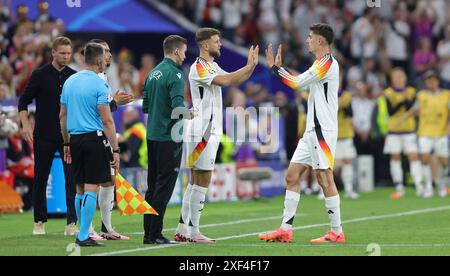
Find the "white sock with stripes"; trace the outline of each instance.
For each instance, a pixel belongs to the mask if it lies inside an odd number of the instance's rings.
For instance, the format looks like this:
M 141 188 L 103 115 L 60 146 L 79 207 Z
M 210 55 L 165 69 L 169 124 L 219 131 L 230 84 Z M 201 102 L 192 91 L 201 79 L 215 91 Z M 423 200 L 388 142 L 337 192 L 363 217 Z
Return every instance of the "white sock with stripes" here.
M 280 227 L 284 230 L 291 230 L 292 228 L 293 220 L 294 220 L 300 198 L 300 193 L 297 193 L 292 191 L 286 190 L 284 205 L 283 218 L 282 223 Z

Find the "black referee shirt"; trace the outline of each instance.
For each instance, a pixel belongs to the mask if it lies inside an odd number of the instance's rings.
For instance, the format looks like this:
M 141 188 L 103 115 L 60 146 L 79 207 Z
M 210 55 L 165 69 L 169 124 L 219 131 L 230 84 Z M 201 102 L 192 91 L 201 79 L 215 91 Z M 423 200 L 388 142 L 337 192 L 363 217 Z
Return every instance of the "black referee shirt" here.
M 59 115 L 60 109 L 60 98 L 64 82 L 72 75 L 77 72 L 68 66 L 59 72 L 52 64 L 47 64 L 35 70 L 32 74 L 23 94 L 20 98 L 18 106 L 19 112 L 27 109 L 27 107 L 35 98 L 36 102 L 36 121 L 34 133 L 34 139 L 55 141 L 56 142 L 62 142 L 62 137 L 60 129 Z

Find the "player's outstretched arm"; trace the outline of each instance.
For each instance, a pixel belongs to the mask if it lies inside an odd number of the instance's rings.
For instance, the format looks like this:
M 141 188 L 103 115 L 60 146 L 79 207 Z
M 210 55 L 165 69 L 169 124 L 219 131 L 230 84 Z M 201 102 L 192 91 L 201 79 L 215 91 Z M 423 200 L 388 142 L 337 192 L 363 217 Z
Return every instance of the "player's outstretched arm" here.
M 305 72 L 297 76 L 294 75 L 290 72 L 281 66 L 282 62 L 282 49 L 281 44 L 278 48 L 276 58 L 273 57 L 273 51 L 272 44 L 270 44 L 266 50 L 266 60 L 272 71 L 280 80 L 288 86 L 295 90 L 299 90 L 303 87 L 306 87 L 315 82 L 322 80 L 325 76 L 330 68 L 333 61 L 331 55 L 325 55 L 320 59 L 316 60 L 312 66 Z
M 213 84 L 221 86 L 235 86 L 239 85 L 245 81 L 250 77 L 258 63 L 259 51 L 259 46 L 254 47 L 252 46 L 249 51 L 248 58 L 246 66 L 245 66 L 238 70 L 234 72 L 222 75 L 219 75 L 214 78 L 212 82 Z

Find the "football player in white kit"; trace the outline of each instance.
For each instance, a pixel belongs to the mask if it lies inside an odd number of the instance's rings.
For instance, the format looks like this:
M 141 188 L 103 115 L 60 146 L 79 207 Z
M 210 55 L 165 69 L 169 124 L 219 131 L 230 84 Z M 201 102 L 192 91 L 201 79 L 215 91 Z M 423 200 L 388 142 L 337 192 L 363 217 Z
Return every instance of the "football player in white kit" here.
M 274 61 L 272 45 L 266 50 L 266 59 L 274 74 L 280 78 L 285 84 L 296 90 L 300 88 L 309 88 L 310 93 L 308 100 L 307 123 L 304 136 L 299 142 L 287 171 L 286 180 L 287 186 L 284 204 L 283 218 L 280 228 L 273 232 L 258 235 L 261 240 L 273 242 L 292 242 L 293 238 L 292 231 L 292 225 L 300 198 L 300 177 L 311 166 L 316 172 L 319 184 L 322 188 L 325 196 L 325 207 L 331 223 L 331 229 L 324 236 L 310 241 L 312 243 L 345 243 L 345 237 L 341 226 L 340 209 L 340 200 L 333 176 L 334 159 L 338 133 L 338 118 L 339 64 L 331 54 L 330 48 L 334 38 L 334 33 L 331 26 L 321 23 L 310 26 L 310 32 L 306 41 L 310 52 L 316 56 L 316 60 L 307 71 L 297 76 L 291 74 L 282 67 L 281 52 L 281 44 L 278 48 L 277 55 Z
M 116 232 L 113 228 L 111 222 L 111 214 L 114 206 L 115 186 L 115 174 L 114 169 L 111 168 L 111 177 L 112 179 L 108 186 L 101 186 L 99 191 L 98 202 L 101 212 L 102 228 L 99 236 L 91 225 L 90 230 L 90 238 L 94 240 L 129 240 L 130 238 Z M 118 105 L 124 105 L 134 100 L 133 94 L 132 94 L 121 91 L 117 91 L 114 97 L 115 106 L 110 108 L 112 112 L 116 110 Z M 105 57 L 108 68 L 111 64 L 112 56 L 108 43 L 100 39 L 92 39 L 90 42 L 98 43 L 104 47 L 105 51 Z M 106 72 L 102 72 L 97 75 L 108 83 Z
M 215 241 L 201 234 L 199 230 L 199 224 L 201 213 L 203 209 L 208 188 L 210 183 L 222 132 L 223 115 L 222 110 L 222 86 L 235 86 L 241 84 L 250 77 L 258 62 L 259 47 L 250 47 L 247 64 L 237 71 L 230 73 L 225 72 L 214 60 L 220 56 L 221 52 L 220 31 L 212 28 L 201 28 L 196 33 L 195 37 L 200 53 L 190 69 L 189 78 L 193 107 L 198 116 L 191 120 L 185 130 L 187 140 L 185 144 L 185 156 L 187 168 L 191 168 L 192 178 L 184 194 L 180 220 L 174 237 L 175 241 L 186 241 L 202 243 L 214 243 Z

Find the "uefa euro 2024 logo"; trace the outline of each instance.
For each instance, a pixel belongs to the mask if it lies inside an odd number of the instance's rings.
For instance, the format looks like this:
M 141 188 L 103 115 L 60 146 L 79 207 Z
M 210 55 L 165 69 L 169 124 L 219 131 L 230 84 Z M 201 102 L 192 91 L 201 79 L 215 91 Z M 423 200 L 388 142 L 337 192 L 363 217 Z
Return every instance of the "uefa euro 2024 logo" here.
M 70 8 L 76 8 L 74 7 L 80 8 L 81 6 L 81 0 L 66 0 L 67 6 Z

